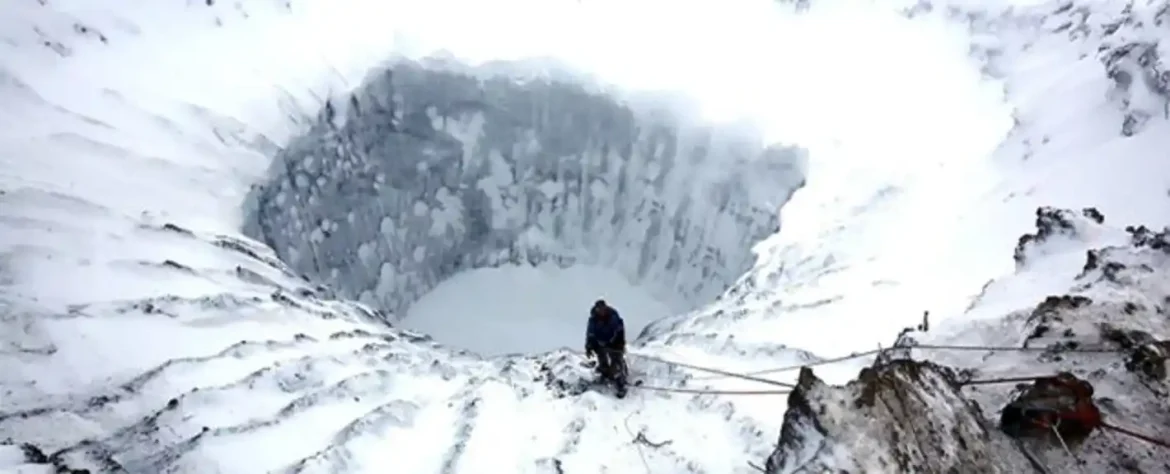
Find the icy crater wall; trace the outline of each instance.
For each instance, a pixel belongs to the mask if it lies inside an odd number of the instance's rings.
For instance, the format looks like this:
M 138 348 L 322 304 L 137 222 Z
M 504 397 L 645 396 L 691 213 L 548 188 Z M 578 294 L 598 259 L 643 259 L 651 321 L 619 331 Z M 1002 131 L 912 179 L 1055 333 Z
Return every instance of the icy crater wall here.
M 293 141 L 277 156 L 268 181 L 255 189 L 245 233 L 267 243 L 293 268 L 326 281 L 346 295 L 401 315 L 410 303 L 453 274 L 470 269 L 513 263 L 599 264 L 614 268 L 681 311 L 717 296 L 753 264 L 752 244 L 779 230 L 778 209 L 803 182 L 804 150 L 766 145 L 756 133 L 737 126 L 714 127 L 689 122 L 669 107 L 632 107 L 568 81 L 522 80 L 404 61 L 373 76 L 348 98 L 329 101 L 309 133 Z

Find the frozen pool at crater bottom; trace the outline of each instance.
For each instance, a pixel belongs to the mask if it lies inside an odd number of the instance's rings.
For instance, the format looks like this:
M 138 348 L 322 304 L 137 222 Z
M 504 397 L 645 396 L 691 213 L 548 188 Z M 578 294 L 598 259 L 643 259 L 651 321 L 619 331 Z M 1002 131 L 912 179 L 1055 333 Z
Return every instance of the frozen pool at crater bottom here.
M 658 300 L 616 271 L 600 266 L 575 266 L 563 268 L 550 264 L 542 266 L 517 265 L 478 269 L 461 273 L 445 281 L 413 304 L 401 323 L 402 327 L 430 335 L 444 345 L 473 351 L 486 356 L 541 352 L 567 347 L 579 350 L 583 348 L 585 326 L 589 309 L 595 299 L 602 298 L 618 309 L 625 320 L 628 340 L 636 337 L 644 326 L 657 319 L 674 314 L 669 304 Z

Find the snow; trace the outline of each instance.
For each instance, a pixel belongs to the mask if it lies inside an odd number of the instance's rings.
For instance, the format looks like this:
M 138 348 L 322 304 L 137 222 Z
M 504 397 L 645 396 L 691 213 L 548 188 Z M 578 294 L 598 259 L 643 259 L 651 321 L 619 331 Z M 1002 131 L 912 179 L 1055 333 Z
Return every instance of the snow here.
M 563 268 L 550 264 L 537 266 L 511 265 L 467 271 L 448 279 L 414 303 L 402 323 L 403 327 L 432 336 L 452 348 L 465 349 L 485 355 L 536 353 L 563 348 L 579 349 L 583 347 L 585 322 L 594 300 L 603 299 L 620 311 L 631 339 L 648 323 L 672 314 L 671 309 L 628 281 L 623 275 L 605 267 L 578 265 Z
M 271 175 L 255 189 L 244 232 L 268 244 L 297 271 L 336 287 L 341 296 L 360 298 L 400 317 L 416 299 L 459 271 L 508 264 L 549 262 L 609 266 L 680 312 L 707 301 L 725 289 L 751 263 L 750 244 L 774 232 L 779 225 L 776 210 L 799 184 L 803 150 L 779 145 L 765 147 L 759 134 L 740 124 L 710 125 L 679 120 L 675 104 L 658 102 L 631 109 L 575 83 L 523 83 L 479 76 L 489 69 L 403 61 L 375 75 L 351 95 L 330 101 L 351 104 L 344 129 L 328 126 L 331 105 L 312 129 L 276 155 Z M 327 234 L 303 231 L 318 222 L 337 222 Z M 374 269 L 384 262 L 393 262 L 396 270 L 383 279 Z M 534 104 L 549 109 L 534 117 L 526 112 Z M 394 219 L 394 233 L 383 232 L 385 219 Z M 386 182 L 369 183 L 369 176 L 388 175 Z M 398 115 L 429 120 L 399 120 Z
M 965 135 L 960 143 L 924 142 L 939 148 L 904 167 L 866 159 L 883 151 L 832 154 L 817 148 L 809 149 L 814 161 L 807 186 L 782 209 L 786 229 L 757 247 L 761 259 L 746 278 L 762 288 L 713 306 L 710 311 L 750 313 L 731 325 L 719 318 L 701 316 L 686 323 L 696 325 L 687 332 L 717 332 L 740 343 L 761 342 L 759 335 L 828 356 L 889 343 L 887 333 L 917 323 L 928 309 L 936 320 L 961 315 L 988 280 L 1013 272 L 1009 256 L 1016 237 L 1027 231 L 1036 206 L 1055 205 L 1076 209 L 1094 205 L 1117 223 L 1167 224 L 1166 174 L 1149 171 L 1165 169 L 1166 134 L 1142 133 L 1125 139 L 1119 132 L 1122 118 L 1105 94 L 1112 87 L 1095 55 L 1081 57 L 1076 49 L 1096 52 L 1097 36 L 1075 41 L 1035 28 L 1033 21 L 1056 6 L 1004 14 L 997 10 L 963 19 L 981 39 L 977 49 L 998 72 L 994 82 L 969 83 L 972 112 L 1002 106 L 985 100 L 999 81 L 1018 124 L 1005 138 L 1007 116 L 981 113 L 946 120 Z M 1019 289 L 1019 300 L 1005 303 L 1005 307 L 1044 297 L 1057 283 Z M 853 330 L 824 338 L 825 328 L 846 326 Z M 902 142 L 920 145 L 916 137 L 904 136 Z M 1151 127 L 1165 126 L 1163 119 L 1155 119 Z M 840 162 L 820 161 L 841 156 Z M 982 35 L 997 33 L 995 41 Z M 819 162 L 837 166 L 817 168 Z
M 577 349 L 587 303 L 601 295 L 615 304 L 631 326 L 634 353 L 735 370 L 759 370 L 875 348 L 931 310 L 937 341 L 1016 345 L 1030 328 L 1021 311 L 1073 286 L 1084 250 L 1117 243 L 1118 231 L 1092 228 L 1076 239 L 1050 242 L 1031 263 L 1016 269 L 1010 251 L 1041 205 L 1099 208 L 1115 226 L 1170 224 L 1164 65 L 1147 57 L 1164 49 L 1155 6 L 1078 1 L 1092 16 L 1046 4 L 955 2 L 905 16 L 911 2 L 822 1 L 805 4 L 637 1 L 229 2 L 57 2 L 4 2 L 0 28 L 0 383 L 0 440 L 35 443 L 62 463 L 99 472 L 558 472 L 746 472 L 770 454 L 784 414 L 779 399 L 632 391 L 627 399 L 572 388 L 589 373 Z M 381 140 L 410 117 L 407 102 L 462 149 L 450 155 L 428 142 L 392 167 L 365 174 L 364 149 L 329 132 L 365 131 Z M 461 73 L 481 80 L 488 72 L 572 79 L 556 91 L 537 80 L 462 90 L 470 101 L 486 91 L 511 91 L 510 115 L 456 114 L 413 101 Z M 533 345 L 486 345 L 519 334 L 514 326 L 476 326 L 475 315 L 517 314 L 521 296 L 557 333 Z M 421 85 L 403 95 L 373 74 L 393 53 L 413 59 L 438 47 L 469 64 L 462 69 L 442 61 L 416 63 Z M 633 372 L 649 385 L 745 389 L 759 385 L 705 376 L 632 356 Z M 1103 306 L 1124 299 L 1154 302 L 1165 282 L 1152 277 L 1131 287 L 1093 290 Z M 470 271 L 442 258 L 475 253 L 477 267 L 555 261 L 568 267 Z M 267 230 L 256 230 L 255 187 L 277 189 Z M 829 382 L 844 382 L 867 360 L 817 370 Z M 987 358 L 988 372 L 1037 366 L 1032 359 Z M 483 222 L 500 240 L 467 250 L 471 229 Z M 633 444 L 625 425 L 653 440 L 673 441 L 660 449 Z M 602 150 L 607 141 L 632 144 L 634 160 Z M 976 365 L 979 357 L 931 355 L 958 366 Z M 488 297 L 469 309 L 468 278 Z M 520 117 L 515 136 L 490 127 Z M 1134 41 L 1162 45 L 1113 55 Z M 378 197 L 363 196 L 344 186 L 373 186 Z M 588 144 L 581 123 L 602 123 Z M 274 163 L 297 164 L 283 181 Z M 478 64 L 497 59 L 529 59 L 528 63 Z M 1134 17 L 1114 34 L 1111 21 Z M 800 147 L 765 150 L 772 141 Z M 580 122 L 579 110 L 601 111 Z M 322 121 L 326 100 L 336 112 Z

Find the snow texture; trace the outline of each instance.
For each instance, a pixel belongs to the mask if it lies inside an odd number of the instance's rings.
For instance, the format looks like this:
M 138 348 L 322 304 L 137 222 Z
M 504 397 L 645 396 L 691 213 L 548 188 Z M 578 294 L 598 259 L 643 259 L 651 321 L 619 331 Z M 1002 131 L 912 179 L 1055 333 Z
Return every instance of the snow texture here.
M 0 444 L 0 468 L 4 473 L 17 474 L 47 474 L 56 472 L 55 467 L 49 463 L 49 458 L 35 446 L 27 445 Z
M 1069 454 L 1055 439 L 1014 441 L 996 427 L 999 411 L 1025 384 L 959 386 L 966 381 L 1025 375 L 1042 376 L 1067 371 L 1091 383 L 1107 423 L 1160 437 L 1170 420 L 1164 402 L 1168 387 L 1164 374 L 1165 356 L 1151 365 L 1164 375 L 1147 372 L 1132 362 L 1140 346 L 1165 338 L 1170 329 L 1165 316 L 1170 258 L 1170 230 L 1155 233 L 1143 227 L 1129 227 L 1129 242 L 1089 250 L 1085 265 L 1066 294 L 1050 296 L 1034 307 L 1012 312 L 1002 319 L 966 328 L 960 333 L 907 330 L 896 344 L 903 358 L 878 362 L 844 387 L 829 387 L 807 369 L 801 372 L 799 388 L 789 397 L 789 407 L 778 447 L 767 464 L 770 473 L 843 469 L 858 472 L 1161 472 L 1170 462 L 1170 451 L 1140 440 L 1098 430 Z M 1044 208 L 1037 217 L 1037 233 L 1021 237 L 1020 261 L 1027 266 L 1045 258 L 1058 239 L 1036 239 L 1035 235 L 1062 235 L 1065 240 L 1089 247 L 1102 230 L 1102 215 L 1091 208 L 1082 214 Z M 921 344 L 981 344 L 990 341 L 1024 351 L 981 351 L 978 358 L 928 349 L 912 349 Z M 995 281 L 994 285 L 1020 284 L 1018 275 Z M 1113 349 L 1117 352 L 1076 352 L 1081 349 Z
M 637 110 L 575 84 L 544 80 L 519 82 L 509 77 L 403 62 L 373 75 L 352 96 L 328 101 L 313 127 L 278 153 L 269 182 L 258 191 L 256 210 L 244 230 L 270 246 L 295 269 L 341 290 L 342 295 L 399 314 L 438 283 L 462 271 L 511 264 L 605 265 L 650 288 L 660 301 L 675 302 L 675 310 L 686 310 L 721 293 L 752 264 L 751 245 L 778 231 L 778 210 L 804 178 L 797 169 L 802 150 L 764 146 L 762 138 L 733 126 L 717 127 L 680 121 L 684 115 L 665 108 Z
M 128 473 L 385 472 L 728 472 L 839 470 L 847 472 L 1165 472 L 1168 452 L 1114 433 L 1097 432 L 1070 454 L 1051 442 L 1012 442 L 988 425 L 1013 392 L 1000 384 L 953 388 L 954 379 L 1074 372 L 1093 383 L 1108 422 L 1156 436 L 1167 432 L 1165 365 L 1155 357 L 1167 339 L 1167 236 L 1157 231 L 1170 223 L 1164 2 L 860 2 L 563 2 L 187 1 L 0 0 L 0 354 L 0 469 Z M 406 307 L 459 269 L 536 262 L 607 265 L 651 290 L 679 313 L 651 324 L 631 346 L 632 374 L 645 384 L 621 401 L 594 384 L 582 354 L 569 350 L 494 357 L 464 353 L 396 325 Z M 895 341 L 898 330 L 921 322 L 929 310 L 930 328 L 902 331 L 897 353 L 880 361 L 865 358 L 768 376 L 798 384 L 785 415 L 777 398 L 664 392 L 656 389 L 759 389 L 754 382 L 704 375 L 653 358 L 752 372 L 814 362 Z M 601 86 L 603 81 L 693 93 L 705 116 L 677 102 Z M 927 344 L 996 345 L 1041 351 L 953 352 L 912 347 Z M 747 246 L 778 227 L 772 211 L 792 195 L 782 210 L 784 231 Z M 436 47 L 451 46 L 454 58 L 422 60 Z M 723 120 L 742 109 L 754 128 Z M 546 56 L 563 56 L 570 66 L 547 68 Z M 1118 353 L 1075 352 L 1103 345 Z
M 977 406 L 972 406 L 956 386 L 957 377 L 945 368 L 922 362 L 898 361 L 862 373 L 857 380 L 842 388 L 828 387 L 807 369 L 802 370 L 797 391 L 790 395 L 788 411 L 777 451 L 767 462 L 767 472 L 789 472 L 800 470 L 823 472 L 839 469 L 849 472 L 1026 472 L 1032 469 L 1025 456 L 1015 449 L 1007 435 L 997 432 L 983 420 Z
M 645 289 L 629 282 L 623 274 L 610 268 L 577 264 L 564 269 L 550 262 L 539 266 L 513 265 L 467 271 L 448 279 L 411 306 L 411 310 L 398 326 L 430 335 L 445 345 L 487 355 L 534 352 L 565 348 L 584 349 L 582 323 L 599 294 L 618 307 L 631 338 L 651 322 L 673 314 L 669 307 L 649 295 Z

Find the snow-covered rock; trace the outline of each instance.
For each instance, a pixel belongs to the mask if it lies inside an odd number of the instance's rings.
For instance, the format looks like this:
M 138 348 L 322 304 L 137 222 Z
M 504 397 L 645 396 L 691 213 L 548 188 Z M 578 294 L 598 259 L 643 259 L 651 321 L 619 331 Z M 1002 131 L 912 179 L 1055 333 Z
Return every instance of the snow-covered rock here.
M 59 472 L 44 453 L 34 446 L 29 444 L 17 445 L 0 443 L 0 471 L 9 474 L 49 474 Z M 65 470 L 66 474 L 74 474 Z
M 1000 410 L 1017 392 L 1008 383 L 962 386 L 971 380 L 1048 376 L 1067 371 L 1092 384 L 1106 423 L 1162 439 L 1170 420 L 1164 401 L 1169 386 L 1163 376 L 1165 360 L 1159 349 L 1170 332 L 1165 306 L 1170 296 L 1170 229 L 1155 233 L 1143 227 L 1128 227 L 1129 242 L 1088 250 L 1085 265 L 1066 294 L 1049 296 L 1034 306 L 988 322 L 950 321 L 935 331 L 909 330 L 902 335 L 898 358 L 881 360 L 844 386 L 831 386 L 818 379 L 810 369 L 803 369 L 792 395 L 777 449 L 768 460 L 768 473 L 835 470 L 858 472 L 1065 472 L 1082 468 L 1095 472 L 1160 472 L 1170 465 L 1170 449 L 1100 429 L 1068 453 L 1056 439 L 1014 441 L 998 428 Z M 1022 236 L 1018 262 L 1054 257 L 1045 247 L 1068 245 L 1043 236 L 1063 235 L 1068 239 L 1093 242 L 1092 233 L 1072 231 L 1102 224 L 1104 216 L 1090 209 L 1082 213 L 1044 207 L 1037 211 L 1037 233 Z M 976 343 L 1004 348 L 976 351 L 980 357 L 930 346 Z M 1025 276 L 1015 274 L 989 286 L 1021 284 Z
M 801 371 L 797 387 L 789 397 L 785 422 L 776 451 L 766 462 L 767 473 L 798 472 L 904 472 L 908 473 L 961 472 L 1003 473 L 1026 472 L 1031 468 L 1026 457 L 1015 449 L 1010 439 L 987 423 L 980 410 L 965 397 L 958 383 L 960 378 L 952 370 L 927 362 L 899 360 L 864 370 L 856 380 L 843 387 L 831 387 L 819 379 L 807 368 Z
M 1076 216 L 1071 211 L 1044 207 L 1036 210 L 1036 233 L 1023 235 L 1018 239 L 1013 258 L 1019 267 L 1027 264 L 1029 258 L 1036 258 L 1035 252 L 1037 248 L 1043 249 L 1051 245 L 1050 240 L 1062 237 L 1076 239 L 1082 231 L 1078 229 Z M 1103 224 L 1103 217 L 1096 209 L 1086 208 L 1079 214 L 1097 224 Z

